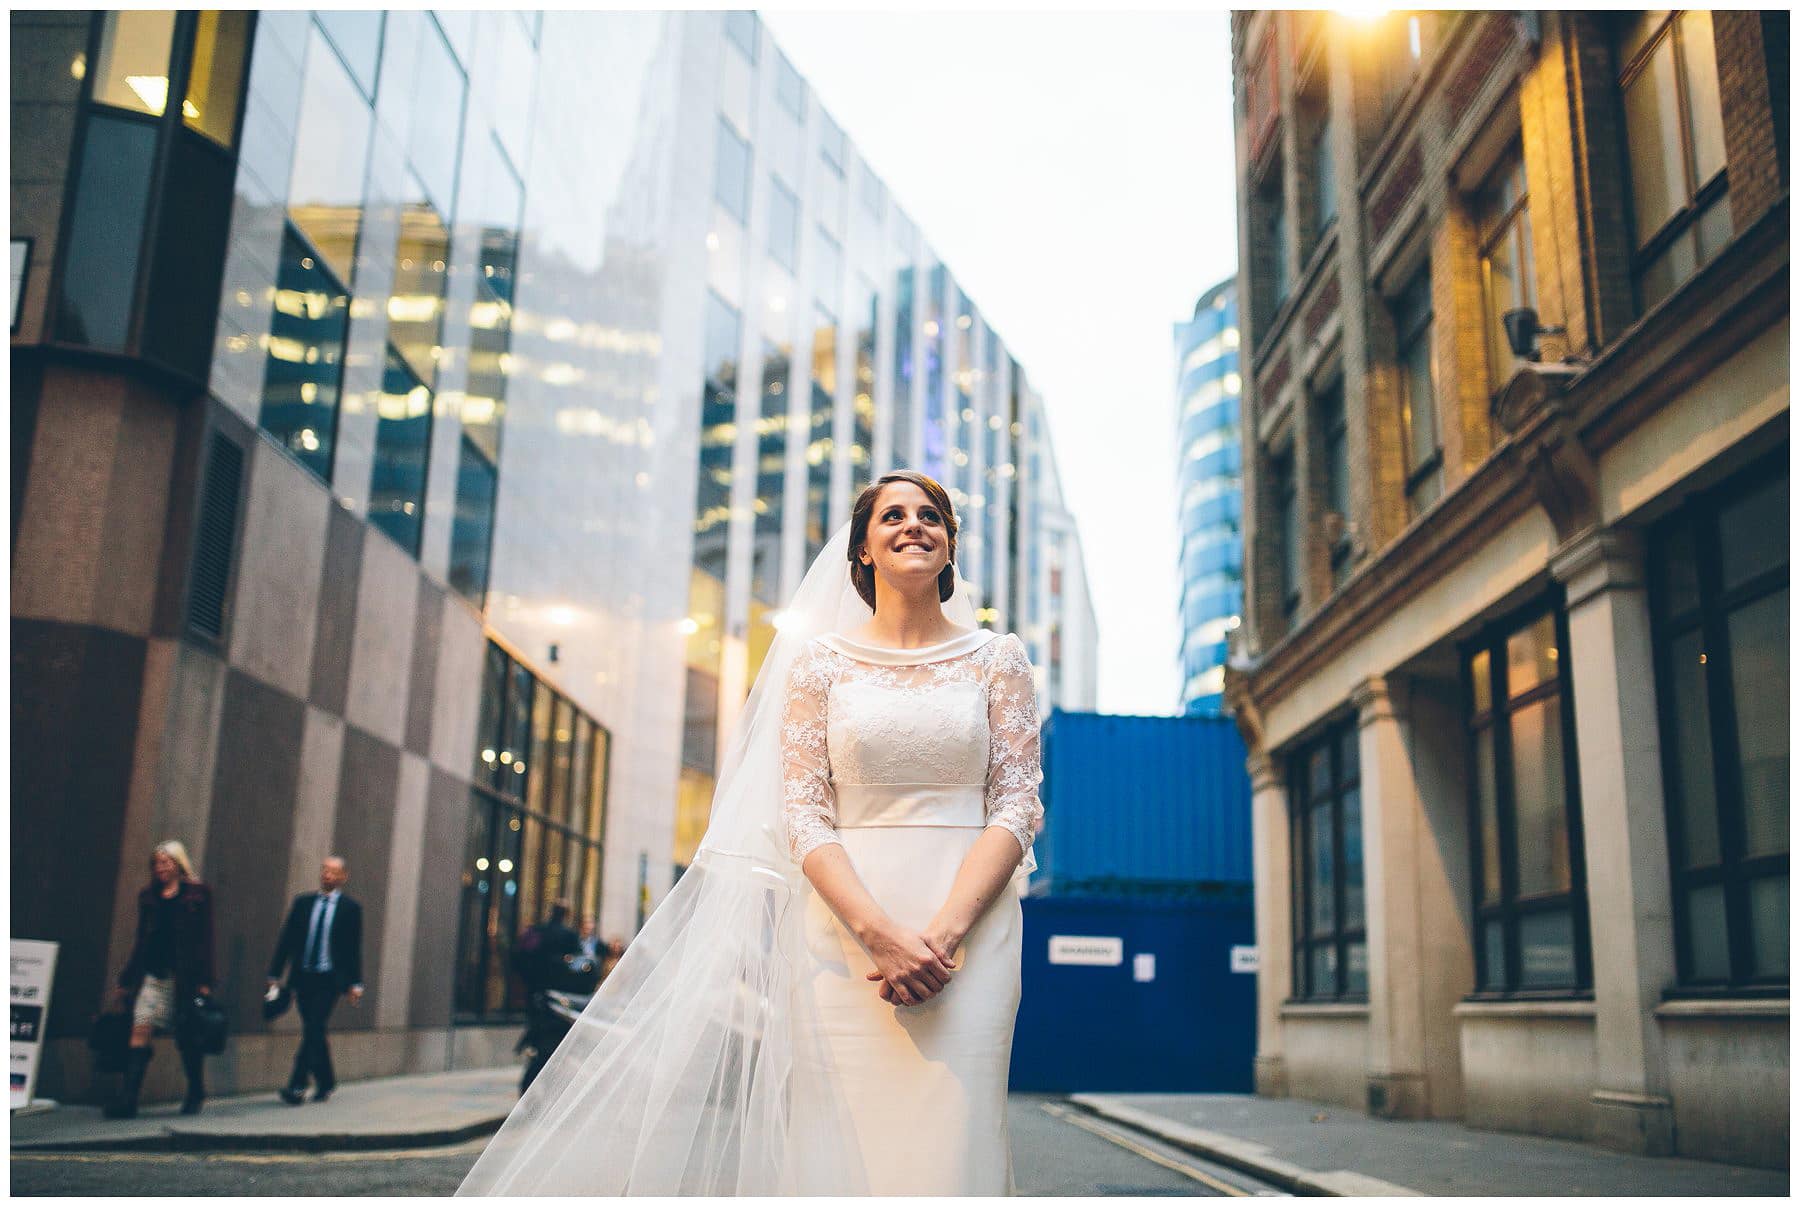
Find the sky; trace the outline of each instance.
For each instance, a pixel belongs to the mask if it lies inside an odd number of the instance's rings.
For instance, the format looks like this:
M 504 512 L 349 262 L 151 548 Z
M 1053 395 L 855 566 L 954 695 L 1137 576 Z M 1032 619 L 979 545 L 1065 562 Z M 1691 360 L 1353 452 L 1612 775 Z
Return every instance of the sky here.
M 1236 250 L 1229 32 L 1227 13 L 807 12 L 763 10 L 762 15 L 780 46 L 909 214 L 1043 395 L 1067 501 L 1078 525 L 1099 627 L 1099 710 L 1112 713 L 1168 714 L 1178 706 L 1179 588 L 1176 529 L 1172 325 L 1190 315 L 1199 293 L 1235 272 Z

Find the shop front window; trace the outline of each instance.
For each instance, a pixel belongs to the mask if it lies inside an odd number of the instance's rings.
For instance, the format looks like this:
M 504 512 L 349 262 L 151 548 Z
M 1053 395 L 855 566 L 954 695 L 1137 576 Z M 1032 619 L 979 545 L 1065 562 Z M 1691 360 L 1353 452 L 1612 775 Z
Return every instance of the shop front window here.
M 542 919 L 556 900 L 566 901 L 575 917 L 598 913 L 609 738 L 605 730 L 496 645 L 489 644 L 482 690 L 475 787 L 471 795 L 463 865 L 455 987 L 455 1012 L 463 1021 L 503 1021 L 515 1018 L 524 1006 L 524 985 L 511 966 L 511 949 L 520 931 Z
M 1559 609 L 1541 606 L 1521 618 L 1492 628 L 1464 652 L 1472 781 L 1471 858 L 1474 877 L 1477 991 L 1484 994 L 1567 993 L 1592 986 L 1572 716 L 1567 685 L 1565 621 Z
M 1655 531 L 1651 544 L 1652 599 L 1679 983 L 1696 990 L 1785 992 L 1788 984 L 1789 806 L 1788 482 L 1785 450 L 1776 458 L 1689 502 Z
M 1367 1000 L 1368 978 L 1358 731 L 1353 720 L 1339 725 L 1295 755 L 1289 766 L 1293 902 L 1293 997 L 1297 1000 Z

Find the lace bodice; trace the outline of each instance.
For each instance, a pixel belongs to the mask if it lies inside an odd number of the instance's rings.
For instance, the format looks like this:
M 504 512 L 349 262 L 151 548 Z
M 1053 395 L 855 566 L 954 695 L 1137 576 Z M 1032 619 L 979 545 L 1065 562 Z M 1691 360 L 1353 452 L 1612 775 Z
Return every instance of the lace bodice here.
M 1039 726 L 1031 667 L 1019 637 L 979 631 L 922 650 L 881 650 L 832 636 L 813 641 L 797 659 L 788 678 L 782 735 L 785 824 L 790 851 L 797 862 L 819 846 L 836 841 L 840 825 L 999 824 L 1015 836 L 1029 865 L 1032 840 L 1043 813 L 1037 790 L 1041 780 Z

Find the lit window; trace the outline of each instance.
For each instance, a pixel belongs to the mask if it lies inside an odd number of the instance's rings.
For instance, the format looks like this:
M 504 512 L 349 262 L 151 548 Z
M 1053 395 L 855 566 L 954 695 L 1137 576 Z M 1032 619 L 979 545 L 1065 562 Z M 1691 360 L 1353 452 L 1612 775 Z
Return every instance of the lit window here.
M 1530 214 L 1520 145 L 1515 144 L 1484 184 L 1477 199 L 1477 209 L 1487 333 L 1490 391 L 1498 391 L 1511 376 L 1514 360 L 1502 319 L 1507 310 L 1536 306 Z
M 1641 305 L 1651 308 L 1718 253 L 1731 236 L 1731 218 L 1726 195 L 1726 155 L 1711 11 L 1657 11 L 1643 13 L 1622 29 L 1618 49 L 1635 234 L 1635 268 Z
M 152 115 L 160 115 L 165 111 L 169 84 L 169 70 L 176 14 L 172 11 L 112 11 L 104 14 L 100 45 L 93 77 L 93 99 L 97 102 Z
M 1442 492 L 1442 459 L 1439 443 L 1436 402 L 1437 365 L 1433 335 L 1430 264 L 1421 269 L 1393 303 L 1401 382 L 1402 423 L 1407 463 L 1406 491 L 1410 515 L 1416 516 L 1429 508 Z

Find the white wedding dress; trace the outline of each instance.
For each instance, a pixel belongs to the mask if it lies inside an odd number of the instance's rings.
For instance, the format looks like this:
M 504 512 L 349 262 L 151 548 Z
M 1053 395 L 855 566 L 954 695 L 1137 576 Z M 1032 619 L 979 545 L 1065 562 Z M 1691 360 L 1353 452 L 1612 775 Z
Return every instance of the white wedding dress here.
M 1021 845 L 1020 878 L 1034 868 L 1029 849 L 1040 817 L 1038 728 L 1032 672 L 1019 639 L 976 629 L 969 585 L 959 579 L 943 613 L 965 631 L 946 643 L 914 650 L 875 649 L 844 639 L 872 617 L 847 575 L 848 524 L 823 547 L 792 598 L 721 759 L 708 827 L 693 861 L 664 898 L 464 1180 L 458 1195 L 743 1196 L 1008 1193 L 1011 1184 L 1005 1095 L 1020 982 L 1020 910 L 1016 893 L 1002 893 L 965 937 L 950 985 L 918 1008 L 882 1002 L 866 955 L 813 890 L 798 862 L 821 843 L 841 842 L 866 888 L 895 920 L 922 929 L 944 902 L 964 857 L 987 825 L 1003 826 Z
M 922 930 L 945 901 L 963 859 L 986 826 L 1004 826 L 1022 846 L 1021 878 L 1035 867 L 1029 850 L 1039 819 L 1039 730 L 1031 668 L 1018 637 L 977 630 L 933 646 L 904 650 L 868 646 L 828 633 L 808 644 L 789 672 L 781 735 L 784 821 L 795 863 L 822 844 L 840 842 L 865 887 L 891 918 Z M 804 892 L 805 965 L 794 976 L 795 1017 L 810 1019 L 820 1042 L 798 1045 L 793 1073 L 793 1125 L 801 1137 L 813 1122 L 855 1148 L 809 1163 L 802 1148 L 795 1188 L 804 1193 L 943 1195 L 1009 1194 L 1013 1187 L 1005 1100 L 1014 1024 L 1020 993 L 1021 913 L 1016 891 L 1003 892 L 966 935 L 948 988 L 918 1007 L 882 1002 L 867 954 L 815 892 Z M 843 1185 L 845 1167 L 856 1171 L 852 1185 Z

